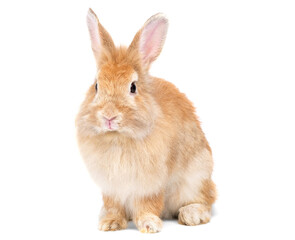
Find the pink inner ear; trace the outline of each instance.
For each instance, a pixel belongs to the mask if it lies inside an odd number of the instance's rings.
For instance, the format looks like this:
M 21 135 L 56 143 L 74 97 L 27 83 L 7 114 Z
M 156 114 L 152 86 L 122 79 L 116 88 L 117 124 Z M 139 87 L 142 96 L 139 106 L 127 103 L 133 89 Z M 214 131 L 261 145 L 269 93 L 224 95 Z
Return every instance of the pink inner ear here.
M 98 27 L 98 22 L 95 16 L 90 12 L 88 12 L 87 19 L 87 23 L 89 31 L 91 41 L 92 49 L 97 52 L 99 52 L 100 44 L 100 39 Z
M 140 51 L 142 52 L 143 56 L 143 61 L 148 63 L 151 62 L 156 59 L 156 58 L 159 54 L 162 48 L 165 38 L 167 30 L 167 20 L 165 19 L 156 19 L 148 24 L 148 25 L 144 27 L 140 42 Z

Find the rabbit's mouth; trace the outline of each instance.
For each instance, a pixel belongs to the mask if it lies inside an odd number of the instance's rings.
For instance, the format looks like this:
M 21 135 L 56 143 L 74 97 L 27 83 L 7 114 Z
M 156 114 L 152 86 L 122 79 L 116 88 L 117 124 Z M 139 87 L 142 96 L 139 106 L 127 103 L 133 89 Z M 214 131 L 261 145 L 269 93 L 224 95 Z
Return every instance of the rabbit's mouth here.
M 104 129 L 107 131 L 114 131 L 118 130 L 119 127 L 118 123 L 117 123 L 114 121 L 105 120 L 104 123 Z
M 115 126 L 110 125 L 107 127 L 107 131 L 116 131 L 118 129 L 113 127 Z

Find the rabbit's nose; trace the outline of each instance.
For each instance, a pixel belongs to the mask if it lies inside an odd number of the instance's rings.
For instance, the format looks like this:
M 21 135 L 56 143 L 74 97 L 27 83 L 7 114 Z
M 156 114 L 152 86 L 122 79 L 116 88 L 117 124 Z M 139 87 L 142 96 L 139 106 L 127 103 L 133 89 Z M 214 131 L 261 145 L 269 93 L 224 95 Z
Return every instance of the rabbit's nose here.
M 111 122 L 117 118 L 117 116 L 111 118 L 103 117 L 105 122 L 105 126 L 109 129 L 112 130 L 114 127 L 114 125 L 117 125 L 113 122 Z
M 109 122 L 110 122 L 117 118 L 117 116 L 111 117 L 111 118 L 103 116 L 104 120 L 108 121 Z

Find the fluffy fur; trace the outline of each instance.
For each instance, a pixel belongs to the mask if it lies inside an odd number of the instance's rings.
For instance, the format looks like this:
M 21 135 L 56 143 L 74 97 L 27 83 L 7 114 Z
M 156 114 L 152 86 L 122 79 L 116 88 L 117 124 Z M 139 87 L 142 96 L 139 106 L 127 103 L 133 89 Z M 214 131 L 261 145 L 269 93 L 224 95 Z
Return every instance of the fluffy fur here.
M 123 229 L 127 227 L 127 222 L 132 219 L 141 232 L 157 232 L 161 230 L 162 224 L 161 218 L 167 218 L 178 217 L 179 223 L 187 225 L 194 225 L 209 222 L 211 213 L 211 207 L 216 197 L 215 186 L 211 179 L 213 164 L 211 150 L 203 133 L 191 102 L 172 84 L 162 79 L 151 77 L 148 72 L 150 65 L 160 53 L 165 40 L 168 25 L 168 21 L 161 13 L 150 18 L 136 35 L 128 48 L 116 48 L 110 36 L 100 23 L 93 11 L 90 9 L 87 17 L 92 46 L 98 69 L 97 77 L 89 89 L 76 120 L 78 143 L 81 154 L 92 177 L 102 190 L 104 205 L 101 211 L 99 229 L 105 231 Z M 130 93 L 130 86 L 133 81 L 136 85 L 136 93 Z M 107 123 L 112 125 L 106 125 L 106 119 L 114 119 Z

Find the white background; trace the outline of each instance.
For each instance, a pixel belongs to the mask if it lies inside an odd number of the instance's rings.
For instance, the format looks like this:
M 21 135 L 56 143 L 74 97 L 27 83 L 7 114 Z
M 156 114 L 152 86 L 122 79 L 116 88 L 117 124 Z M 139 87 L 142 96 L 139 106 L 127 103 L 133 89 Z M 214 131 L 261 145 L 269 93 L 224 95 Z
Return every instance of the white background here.
M 295 13 L 294 1 L 251 0 L 243 1 L 161 1 L 157 0 L 135 1 L 98 1 L 0 1 L 0 179 L 0 239 L 6 239 L 128 239 L 178 237 L 186 239 L 264 239 L 272 237 L 278 239 L 294 239 L 295 196 L 294 192 L 295 130 L 294 97 L 295 65 Z M 172 82 L 194 102 L 204 130 L 213 150 L 215 162 L 214 179 L 218 187 L 219 197 L 214 207 L 213 218 L 209 224 L 193 227 L 179 226 L 176 221 L 165 221 L 162 232 L 154 235 L 143 235 L 131 224 L 128 230 L 106 233 L 97 230 L 98 214 L 102 203 L 99 189 L 90 179 L 79 153 L 76 142 L 74 120 L 80 104 L 88 87 L 93 81 L 95 69 L 85 18 L 89 7 L 93 8 L 101 22 L 112 35 L 116 44 L 129 44 L 136 32 L 150 16 L 158 12 L 164 12 L 171 22 L 165 47 L 159 59 L 152 66 L 151 73 Z

